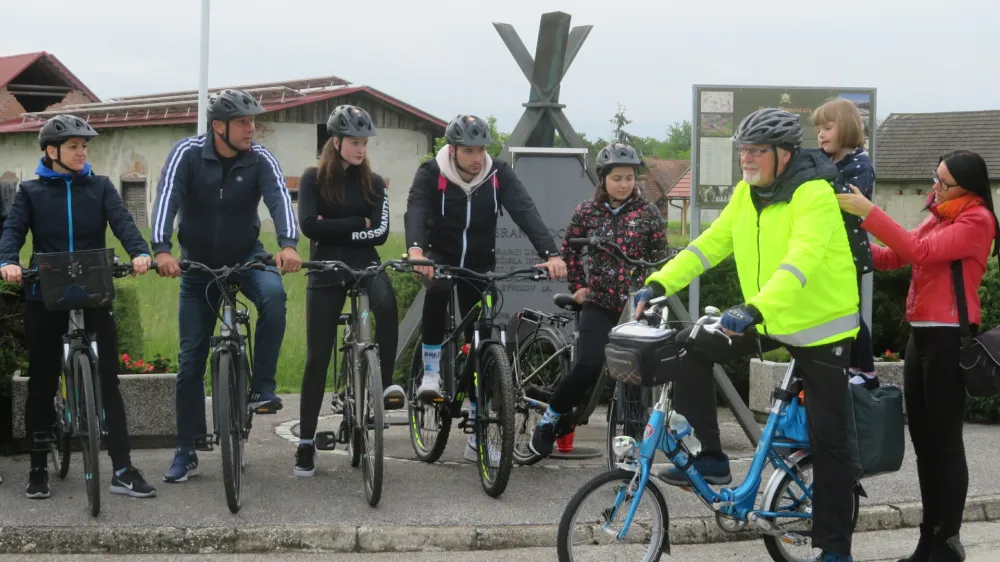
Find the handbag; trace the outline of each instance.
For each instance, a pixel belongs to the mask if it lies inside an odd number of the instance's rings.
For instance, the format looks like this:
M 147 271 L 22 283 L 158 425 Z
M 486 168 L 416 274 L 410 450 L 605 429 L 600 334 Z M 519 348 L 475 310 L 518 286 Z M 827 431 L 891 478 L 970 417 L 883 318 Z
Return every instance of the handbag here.
M 955 260 L 951 265 L 960 323 L 960 365 L 967 393 L 970 397 L 990 397 L 1000 394 L 1000 333 L 1000 326 L 983 333 L 972 336 L 968 320 L 968 312 L 961 261 Z

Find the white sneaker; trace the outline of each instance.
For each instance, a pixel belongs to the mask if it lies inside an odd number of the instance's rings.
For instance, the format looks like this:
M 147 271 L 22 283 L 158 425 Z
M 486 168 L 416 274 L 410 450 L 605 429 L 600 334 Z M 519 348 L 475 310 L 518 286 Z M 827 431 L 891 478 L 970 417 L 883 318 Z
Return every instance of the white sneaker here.
M 464 454 L 464 459 L 469 462 L 478 463 L 479 457 L 477 442 L 475 435 L 470 435 L 467 444 Z M 499 467 L 500 461 L 500 452 L 488 442 L 487 449 L 491 468 L 495 468 Z
M 427 401 L 437 399 L 442 397 L 441 392 L 442 381 L 439 373 L 433 372 L 426 372 L 423 377 L 421 384 L 417 390 L 417 396 L 421 399 Z

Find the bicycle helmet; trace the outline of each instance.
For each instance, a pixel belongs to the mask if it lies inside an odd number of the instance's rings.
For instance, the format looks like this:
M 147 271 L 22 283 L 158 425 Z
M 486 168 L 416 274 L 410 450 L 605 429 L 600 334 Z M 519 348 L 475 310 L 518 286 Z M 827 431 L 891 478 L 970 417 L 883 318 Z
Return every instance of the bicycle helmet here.
M 774 108 L 764 108 L 750 114 L 742 120 L 733 137 L 734 143 L 747 144 L 762 144 L 786 147 L 796 149 L 801 146 L 803 139 L 803 133 L 799 115 Z
M 369 114 L 361 108 L 351 105 L 340 105 L 335 108 L 329 117 L 327 123 L 327 131 L 331 137 L 370 137 L 376 135 L 376 129 Z
M 241 117 L 263 113 L 264 109 L 251 95 L 242 90 L 226 89 L 217 93 L 208 100 L 208 121 L 227 121 Z
M 609 172 L 615 167 L 620 166 L 630 166 L 638 169 L 643 163 L 636 150 L 631 146 L 624 143 L 615 142 L 608 145 L 600 150 L 596 158 L 596 165 L 598 174 L 603 175 Z
M 38 142 L 42 151 L 48 146 L 58 146 L 72 138 L 83 138 L 87 139 L 99 136 L 95 129 L 84 120 L 79 117 L 71 115 L 58 115 L 45 122 L 38 133 Z
M 476 116 L 467 115 L 459 115 L 452 119 L 446 128 L 445 135 L 448 144 L 456 146 L 486 146 L 492 142 L 488 124 L 482 119 Z

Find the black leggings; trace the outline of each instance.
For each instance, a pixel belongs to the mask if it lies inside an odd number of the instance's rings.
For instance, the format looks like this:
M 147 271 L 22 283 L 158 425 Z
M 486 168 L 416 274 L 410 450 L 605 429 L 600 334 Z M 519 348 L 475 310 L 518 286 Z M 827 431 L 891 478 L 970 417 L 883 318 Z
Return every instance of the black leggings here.
M 25 326 L 28 343 L 29 377 L 25 414 L 26 435 L 34 440 L 34 433 L 50 434 L 55 421 L 53 401 L 59 387 L 59 376 L 63 368 L 62 336 L 67 332 L 69 317 L 68 312 L 50 312 L 41 301 L 27 301 L 25 312 Z M 118 371 L 119 367 L 116 323 L 110 309 L 91 309 L 84 312 L 84 328 L 97 337 L 102 402 L 108 431 L 107 447 L 115 471 L 130 466 L 130 447 L 125 408 L 119 389 Z M 43 449 L 31 452 L 31 467 L 45 467 L 48 453 Z
M 850 367 L 864 373 L 875 373 L 872 336 L 869 327 L 865 324 L 863 317 L 860 320 L 860 328 L 855 340 L 851 347 Z M 859 298 L 861 295 L 862 276 L 858 275 Z
M 306 316 L 307 358 L 302 384 L 302 392 L 300 404 L 300 439 L 313 439 L 324 395 L 327 373 L 338 333 L 337 324 L 347 298 L 347 289 L 341 286 L 309 287 L 306 294 Z M 375 339 L 378 346 L 383 390 L 392 384 L 398 335 L 398 315 L 396 298 L 387 274 L 383 273 L 369 282 L 369 302 L 376 324 Z
M 923 512 L 923 522 L 931 526 L 940 526 L 941 537 L 949 537 L 958 533 L 961 525 L 968 487 L 968 470 L 963 439 L 963 425 L 966 403 L 966 392 L 959 364 L 960 330 L 956 327 L 914 327 L 907 344 L 904 365 L 904 394 L 910 435 L 916 457 Z
M 580 316 L 579 327 L 578 354 L 577 359 L 566 379 L 559 384 L 550 402 L 550 406 L 555 413 L 562 414 L 569 413 L 573 407 L 581 403 L 586 394 L 593 386 L 600 375 L 604 362 L 604 349 L 609 340 L 609 332 L 618 322 L 619 316 L 601 307 L 589 303 L 583 306 Z

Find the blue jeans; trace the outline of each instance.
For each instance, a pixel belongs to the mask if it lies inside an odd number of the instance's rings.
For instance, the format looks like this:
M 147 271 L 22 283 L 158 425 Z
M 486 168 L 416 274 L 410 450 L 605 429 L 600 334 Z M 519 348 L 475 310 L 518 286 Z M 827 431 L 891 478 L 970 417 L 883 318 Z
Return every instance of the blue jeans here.
M 209 275 L 201 272 L 186 272 L 181 277 L 179 300 L 179 369 L 176 385 L 177 440 L 179 446 L 192 446 L 195 436 L 206 434 L 205 392 L 204 377 L 209 350 L 209 339 L 215 331 L 221 297 L 218 285 Z M 237 277 L 243 294 L 255 305 L 258 313 L 254 336 L 251 390 L 257 392 L 274 392 L 276 367 L 286 325 L 286 296 L 280 275 L 273 266 L 265 271 L 252 270 L 243 272 Z

